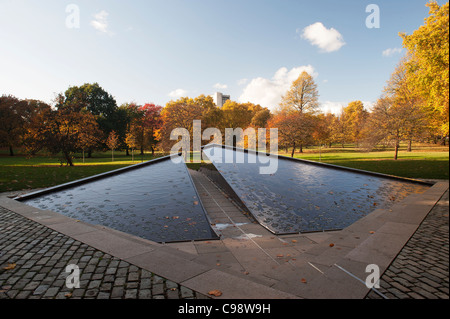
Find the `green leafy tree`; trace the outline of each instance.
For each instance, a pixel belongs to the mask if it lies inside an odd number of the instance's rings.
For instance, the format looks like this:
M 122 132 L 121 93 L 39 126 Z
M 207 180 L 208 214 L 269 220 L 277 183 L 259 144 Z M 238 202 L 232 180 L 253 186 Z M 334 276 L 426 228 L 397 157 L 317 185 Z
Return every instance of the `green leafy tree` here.
M 125 129 L 124 124 L 126 127 L 126 123 L 118 122 L 122 119 L 119 114 L 117 114 L 118 109 L 117 104 L 113 96 L 106 91 L 97 83 L 89 84 L 91 83 L 86 83 L 80 86 L 72 86 L 67 89 L 64 94 L 64 104 L 60 105 L 60 108 L 70 108 L 75 112 L 79 112 L 82 110 L 87 111 L 94 115 L 101 131 L 107 137 L 111 131 L 120 129 L 124 138 Z M 89 149 L 89 157 L 91 154 L 92 149 Z

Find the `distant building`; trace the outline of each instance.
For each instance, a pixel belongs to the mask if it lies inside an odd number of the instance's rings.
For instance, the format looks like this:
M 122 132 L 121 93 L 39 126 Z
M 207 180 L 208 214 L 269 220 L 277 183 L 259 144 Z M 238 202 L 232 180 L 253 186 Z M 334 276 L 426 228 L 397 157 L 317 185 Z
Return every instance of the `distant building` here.
M 215 104 L 219 107 L 222 107 L 227 100 L 230 100 L 230 95 L 223 95 L 223 94 L 219 92 L 215 92 L 212 96 Z

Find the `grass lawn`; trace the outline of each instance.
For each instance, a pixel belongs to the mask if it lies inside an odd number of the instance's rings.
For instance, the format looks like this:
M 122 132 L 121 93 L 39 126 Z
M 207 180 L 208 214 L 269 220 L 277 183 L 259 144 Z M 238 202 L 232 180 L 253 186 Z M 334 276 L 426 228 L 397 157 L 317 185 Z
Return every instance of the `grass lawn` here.
M 48 187 L 61 184 L 108 171 L 120 168 L 152 159 L 161 156 L 156 154 L 154 158 L 147 152 L 142 158 L 141 155 L 134 155 L 134 161 L 132 161 L 131 156 L 126 156 L 124 152 L 114 152 L 114 162 L 111 157 L 111 152 L 93 153 L 93 158 L 85 158 L 85 164 L 81 156 L 74 158 L 75 167 L 61 166 L 59 158 L 46 156 L 44 155 L 28 158 L 24 155 L 20 154 L 12 157 L 5 154 L 0 153 L 0 192 L 40 188 Z
M 393 149 L 389 149 L 370 152 L 362 152 L 354 148 L 325 148 L 318 150 L 317 148 L 307 149 L 303 153 L 295 152 L 294 157 L 348 167 L 398 176 L 411 178 L 430 179 L 449 179 L 449 148 L 441 146 L 418 145 L 410 152 L 406 152 L 406 146 L 402 145 L 397 160 L 393 159 L 394 153 Z M 280 152 L 280 155 L 290 156 L 290 153 Z
M 130 156 L 126 156 L 124 152 L 114 152 L 114 162 L 111 158 L 111 152 L 94 153 L 92 158 L 86 158 L 84 164 L 80 154 L 75 158 L 73 167 L 61 166 L 58 158 L 44 155 L 28 158 L 19 152 L 17 156 L 9 157 L 6 151 L 0 151 L 0 192 L 49 187 L 134 164 L 161 156 L 163 154 L 157 154 L 153 157 L 147 152 L 143 157 L 135 154 L 133 162 Z M 412 152 L 407 152 L 403 145 L 397 161 L 393 160 L 393 150 L 387 149 L 370 152 L 363 152 L 351 146 L 343 148 L 321 148 L 313 147 L 304 149 L 304 153 L 295 152 L 295 157 L 299 158 L 383 173 L 393 175 L 412 178 L 435 179 L 449 179 L 449 151 L 448 147 L 429 145 L 414 145 Z M 198 170 L 199 163 L 188 163 L 188 167 Z M 280 150 L 280 155 L 290 156 L 290 152 L 286 153 Z

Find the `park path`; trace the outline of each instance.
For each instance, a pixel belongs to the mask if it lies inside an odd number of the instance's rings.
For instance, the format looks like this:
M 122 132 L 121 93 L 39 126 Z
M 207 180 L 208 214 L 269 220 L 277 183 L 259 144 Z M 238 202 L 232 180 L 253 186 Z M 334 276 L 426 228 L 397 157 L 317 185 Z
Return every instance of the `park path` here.
M 108 253 L 109 245 L 103 249 L 76 239 L 69 235 L 54 229 L 58 224 L 47 226 L 33 216 L 27 218 L 16 203 L 4 201 L 6 207 L 0 206 L 0 299 L 34 299 L 45 298 L 52 299 L 81 298 L 104 299 L 124 298 L 137 299 L 198 299 L 207 298 L 208 284 L 215 279 L 209 274 L 221 275 L 231 281 L 228 285 L 226 281 L 216 279 L 216 284 L 223 284 L 224 297 L 236 294 L 236 285 L 243 285 L 241 289 L 256 287 L 266 296 L 293 297 L 290 293 L 300 296 L 314 276 L 321 280 L 320 270 L 327 262 L 337 257 L 325 252 L 330 250 L 328 239 L 338 240 L 338 232 L 284 236 L 274 236 L 246 215 L 222 192 L 204 176 L 197 172 L 192 172 L 192 176 L 211 221 L 223 237 L 218 241 L 178 243 L 157 248 L 142 255 L 160 254 L 169 258 L 176 256 L 176 260 L 186 260 L 186 265 L 198 265 L 203 269 L 198 276 L 190 276 L 183 280 L 172 279 L 173 272 L 150 262 L 151 267 L 141 267 L 131 259 L 123 257 L 131 253 L 118 250 L 120 254 Z M 383 274 L 379 293 L 370 292 L 365 298 L 449 298 L 448 283 L 448 211 L 449 205 L 448 184 L 445 193 L 431 210 Z M 65 286 L 66 275 L 65 268 L 69 263 L 75 263 L 82 269 L 81 288 L 70 289 Z M 324 264 L 312 264 L 304 256 L 313 257 Z M 299 275 L 308 277 L 308 284 L 299 284 Z M 342 246 L 335 242 L 341 253 L 346 253 L 345 239 Z M 108 230 L 92 230 L 92 234 L 104 233 Z M 15 204 L 20 209 L 16 212 L 11 208 Z M 339 273 L 339 278 L 347 278 L 345 273 Z M 113 238 L 114 232 L 108 232 L 108 238 Z M 81 228 L 81 223 L 68 223 Z M 258 292 L 255 288 L 245 293 Z M 306 271 L 307 275 L 300 274 L 299 270 Z M 173 250 L 181 251 L 178 256 Z M 289 286 L 292 281 L 296 286 Z M 299 289 L 298 293 L 292 288 Z

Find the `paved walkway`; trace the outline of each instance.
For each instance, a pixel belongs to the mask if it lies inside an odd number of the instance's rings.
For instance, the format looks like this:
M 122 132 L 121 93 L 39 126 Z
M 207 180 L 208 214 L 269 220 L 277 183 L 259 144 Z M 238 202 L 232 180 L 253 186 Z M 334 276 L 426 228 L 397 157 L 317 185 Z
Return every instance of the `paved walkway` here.
M 167 244 L 163 245 L 144 240 L 103 227 L 85 224 L 49 211 L 40 211 L 12 200 L 0 197 L 0 298 L 137 298 L 150 299 L 207 298 L 210 289 L 219 289 L 223 294 L 220 298 L 374 298 L 381 296 L 369 291 L 361 281 L 365 276 L 365 266 L 376 260 L 384 274 L 378 292 L 389 298 L 448 298 L 448 183 L 441 183 L 422 196 L 413 196 L 390 210 L 378 210 L 342 231 L 284 236 L 275 236 L 257 223 L 233 204 L 228 197 L 200 172 L 192 172 L 193 180 L 214 227 L 221 235 L 221 240 Z M 78 264 L 81 272 L 80 288 L 66 289 L 65 281 L 68 275 L 64 268 L 71 263 Z M 419 250 L 426 258 L 414 262 Z M 436 207 L 436 202 L 447 189 L 446 194 Z M 426 260 L 434 260 L 426 265 Z
M 133 299 L 203 299 L 208 297 L 127 262 L 60 233 L 7 209 L 0 207 L 0 299 L 14 298 L 19 299 L 69 299 L 114 299 L 118 298 Z M 68 264 L 76 264 L 80 270 L 80 288 L 66 288 L 66 279 L 70 273 L 65 271 Z
M 397 257 L 385 272 L 381 278 L 379 291 L 390 299 L 436 299 L 438 298 L 449 299 L 449 191 L 447 190 L 445 194 L 424 220 L 418 229 L 401 251 Z M 367 297 L 368 299 L 383 298 L 374 292 L 370 292 Z

